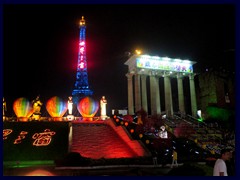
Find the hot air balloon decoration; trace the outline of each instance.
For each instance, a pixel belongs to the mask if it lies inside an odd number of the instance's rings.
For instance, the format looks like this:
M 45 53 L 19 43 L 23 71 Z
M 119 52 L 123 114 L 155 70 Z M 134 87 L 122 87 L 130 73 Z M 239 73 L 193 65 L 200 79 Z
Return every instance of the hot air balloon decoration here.
M 62 121 L 62 116 L 66 113 L 67 109 L 67 102 L 56 96 L 55 96 L 51 98 L 47 101 L 46 106 L 46 108 L 51 117 L 53 117 L 54 121 Z
M 82 116 L 84 120 L 92 120 L 95 115 L 97 112 L 99 108 L 99 103 L 90 97 L 86 97 L 82 99 L 81 99 L 79 103 L 78 104 L 77 108 L 79 112 Z
M 31 102 L 27 99 L 23 97 L 16 99 L 13 104 L 13 109 L 15 113 L 18 118 L 19 121 L 28 121 L 29 118 L 33 113 L 34 112 Z

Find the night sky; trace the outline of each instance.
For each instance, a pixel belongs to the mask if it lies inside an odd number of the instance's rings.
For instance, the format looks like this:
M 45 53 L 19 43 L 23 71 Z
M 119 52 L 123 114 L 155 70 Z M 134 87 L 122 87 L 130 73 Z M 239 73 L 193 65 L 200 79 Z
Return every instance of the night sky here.
M 19 97 L 25 97 L 32 101 L 39 93 L 44 104 L 51 97 L 56 95 L 65 99 L 71 95 L 75 81 L 78 51 L 79 31 L 79 23 L 81 16 L 85 16 L 86 24 L 86 38 L 88 77 L 90 87 L 94 92 L 94 96 L 98 101 L 104 94 L 108 102 L 108 110 L 117 108 L 121 109 L 127 106 L 127 79 L 125 75 L 129 69 L 124 64 L 128 58 L 127 54 L 139 48 L 145 54 L 192 60 L 198 62 L 194 67 L 195 72 L 200 72 L 209 67 L 217 68 L 222 66 L 227 69 L 234 70 L 235 36 L 235 9 L 234 5 L 221 4 L 205 5 L 137 5 L 58 5 L 3 5 L 3 31 L 4 35 L 3 45 L 4 79 L 3 94 L 7 102 L 8 108 L 12 108 L 12 102 Z

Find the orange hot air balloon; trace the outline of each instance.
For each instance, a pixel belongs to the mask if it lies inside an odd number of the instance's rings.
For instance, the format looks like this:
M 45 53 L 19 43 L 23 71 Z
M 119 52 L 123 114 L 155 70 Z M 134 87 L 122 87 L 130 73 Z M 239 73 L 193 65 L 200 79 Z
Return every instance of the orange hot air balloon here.
M 46 108 L 51 117 L 53 117 L 55 121 L 60 121 L 62 120 L 62 116 L 66 113 L 67 109 L 67 102 L 56 96 L 55 96 L 51 98 L 47 101 L 46 106 Z
M 32 105 L 29 100 L 23 97 L 16 99 L 13 104 L 13 109 L 16 115 L 20 121 L 27 121 L 29 117 L 33 114 L 34 111 Z
M 84 118 L 90 118 L 90 119 L 94 117 L 98 110 L 99 109 L 99 105 L 97 101 L 96 101 L 90 97 L 86 97 L 82 99 L 81 99 L 77 107 L 77 108 L 79 112 L 82 116 Z

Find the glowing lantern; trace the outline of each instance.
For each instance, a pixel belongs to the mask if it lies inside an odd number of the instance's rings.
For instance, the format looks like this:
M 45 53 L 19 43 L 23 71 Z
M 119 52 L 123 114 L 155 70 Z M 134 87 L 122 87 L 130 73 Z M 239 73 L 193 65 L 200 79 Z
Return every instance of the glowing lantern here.
M 120 124 L 123 125 L 124 123 L 122 120 Z
M 116 119 L 116 122 L 119 122 L 119 119 Z
M 133 133 L 134 133 L 134 129 L 131 129 L 130 132 Z
M 61 121 L 62 120 L 62 116 L 66 113 L 67 109 L 67 102 L 64 101 L 60 98 L 56 96 L 55 96 L 51 98 L 47 101 L 46 106 L 46 108 L 48 112 L 51 116 L 52 117 L 57 121 Z
M 89 97 L 84 97 L 86 98 L 81 99 L 77 107 L 77 108 L 79 112 L 82 116 L 82 117 L 86 119 L 90 119 L 94 117 L 97 112 L 99 108 L 99 106 L 98 102 Z
M 143 136 L 143 134 L 139 134 L 139 138 L 142 138 Z
M 29 117 L 33 114 L 34 110 L 33 111 L 32 105 L 29 100 L 23 97 L 16 99 L 13 104 L 13 109 L 16 115 L 20 121 L 27 121 Z
M 145 141 L 147 145 L 148 144 L 151 142 L 148 140 Z
M 128 122 L 123 123 L 126 125 L 124 126 L 128 126 Z

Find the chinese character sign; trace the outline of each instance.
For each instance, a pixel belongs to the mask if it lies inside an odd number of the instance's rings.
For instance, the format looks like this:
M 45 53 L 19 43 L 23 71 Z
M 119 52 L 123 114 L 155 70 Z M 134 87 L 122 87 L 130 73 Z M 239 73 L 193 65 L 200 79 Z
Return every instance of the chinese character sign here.
M 44 132 L 36 133 L 32 136 L 33 142 L 33 146 L 48 146 L 50 143 L 52 139 L 52 136 L 56 134 L 56 132 L 52 131 L 49 129 L 45 129 Z M 13 144 L 18 144 L 22 143 L 22 140 L 25 139 L 28 133 L 27 131 L 21 131 L 20 133 L 14 141 Z M 13 132 L 13 130 L 11 129 L 4 129 L 3 132 L 3 140 L 7 140 L 7 136 Z
M 55 132 L 51 131 L 50 129 L 46 129 L 43 133 L 36 133 L 31 137 L 36 140 L 33 143 L 34 146 L 46 146 L 50 144 L 51 140 L 53 135 L 55 135 Z

